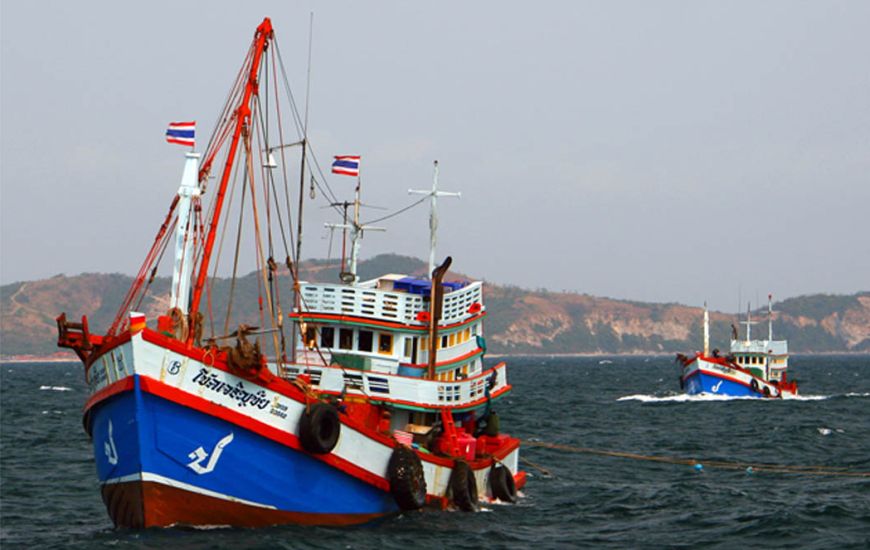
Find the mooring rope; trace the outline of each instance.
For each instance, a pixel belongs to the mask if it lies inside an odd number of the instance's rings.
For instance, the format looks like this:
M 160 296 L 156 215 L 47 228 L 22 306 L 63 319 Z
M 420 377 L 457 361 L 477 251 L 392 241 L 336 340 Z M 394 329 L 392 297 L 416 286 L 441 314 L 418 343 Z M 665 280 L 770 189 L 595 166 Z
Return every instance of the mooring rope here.
M 814 465 L 786 465 L 768 464 L 737 461 L 703 460 L 689 458 L 649 455 L 628 452 L 607 450 L 553 443 L 523 440 L 522 445 L 526 447 L 539 447 L 570 452 L 663 463 L 716 468 L 760 472 L 828 476 L 855 477 L 865 478 L 870 476 L 870 472 L 853 471 L 845 467 L 838 467 Z M 548 471 L 530 462 L 526 462 L 546 475 L 550 475 Z

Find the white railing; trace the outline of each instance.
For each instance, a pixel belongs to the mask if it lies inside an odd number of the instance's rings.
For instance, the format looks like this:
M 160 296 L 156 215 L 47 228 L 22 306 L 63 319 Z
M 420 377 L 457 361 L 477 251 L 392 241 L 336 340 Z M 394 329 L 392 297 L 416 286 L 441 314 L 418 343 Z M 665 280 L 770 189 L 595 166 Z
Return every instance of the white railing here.
M 352 286 L 317 284 L 305 284 L 301 286 L 302 312 L 347 315 L 408 324 L 426 324 L 416 319 L 417 312 L 428 311 L 428 305 L 421 295 L 400 292 L 379 290 L 369 285 Z M 482 302 L 482 282 L 474 282 L 460 289 L 444 295 L 441 325 L 452 324 L 461 321 L 473 315 L 468 311 L 472 304 Z
M 381 399 L 426 408 L 461 407 L 485 398 L 487 385 L 492 385 L 488 393 L 495 394 L 507 385 L 506 365 L 502 363 L 478 376 L 466 380 L 446 381 L 429 380 L 396 375 L 336 367 L 309 367 L 302 365 L 285 366 L 285 371 L 290 378 L 294 378 L 297 374 L 308 373 L 311 377 L 311 385 L 318 389 L 337 393 L 345 389 L 348 395 L 364 395 L 372 399 Z

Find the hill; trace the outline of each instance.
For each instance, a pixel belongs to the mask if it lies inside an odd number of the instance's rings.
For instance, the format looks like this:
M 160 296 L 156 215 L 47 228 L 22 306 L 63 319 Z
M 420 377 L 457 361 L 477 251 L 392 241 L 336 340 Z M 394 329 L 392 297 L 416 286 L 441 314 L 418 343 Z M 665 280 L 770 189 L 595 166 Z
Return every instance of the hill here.
M 594 297 L 583 294 L 525 290 L 517 287 L 486 284 L 485 291 L 488 314 L 486 327 L 489 350 L 494 353 L 539 354 L 600 353 L 667 353 L 697 349 L 701 342 L 701 309 L 677 304 L 653 304 Z M 56 352 L 56 315 L 65 310 L 73 319 L 87 313 L 92 329 L 102 332 L 109 325 L 132 280 L 129 276 L 118 274 L 83 274 L 75 276 L 58 275 L 48 279 L 10 284 L 0 287 L 0 355 L 5 358 L 22 355 L 49 355 Z M 870 352 L 870 291 L 847 296 L 817 294 L 787 299 L 776 304 L 777 314 L 774 321 L 774 336 L 787 338 L 793 352 Z M 394 255 L 382 255 L 359 263 L 360 278 L 367 279 L 385 273 L 424 274 L 427 266 L 418 259 Z M 252 273 L 238 279 L 233 290 L 234 322 L 258 323 L 257 299 L 260 276 Z M 169 282 L 165 277 L 153 280 L 151 296 L 137 308 L 153 319 L 167 309 Z M 338 269 L 336 261 L 313 260 L 302 263 L 302 279 L 312 281 L 338 281 Z M 713 345 L 726 346 L 735 317 L 730 314 L 711 312 L 711 340 Z M 226 311 L 231 287 L 229 280 L 217 280 L 212 288 L 213 311 Z M 278 274 L 285 303 L 290 291 L 286 269 Z M 447 278 L 468 278 L 452 272 Z M 759 310 L 758 319 L 766 315 Z

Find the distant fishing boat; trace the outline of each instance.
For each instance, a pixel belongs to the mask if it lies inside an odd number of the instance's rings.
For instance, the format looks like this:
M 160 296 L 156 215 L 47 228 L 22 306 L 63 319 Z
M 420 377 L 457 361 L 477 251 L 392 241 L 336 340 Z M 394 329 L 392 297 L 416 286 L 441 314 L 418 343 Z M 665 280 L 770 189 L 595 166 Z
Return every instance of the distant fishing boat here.
M 681 366 L 680 386 L 689 395 L 708 394 L 745 397 L 786 398 L 797 396 L 798 390 L 796 382 L 787 380 L 788 358 L 787 340 L 773 340 L 772 321 L 772 296 L 768 295 L 768 337 L 764 340 L 752 340 L 750 327 L 755 323 L 751 318 L 751 310 L 747 310 L 745 339 L 739 339 L 737 330 L 732 324 L 732 335 L 729 353 L 723 357 L 718 350 L 709 351 L 709 314 L 705 305 L 703 321 L 704 349 L 691 356 L 677 354 L 677 361 Z
M 277 103 L 266 95 L 287 82 L 269 18 L 261 23 L 200 165 L 200 153 L 187 153 L 180 188 L 146 258 L 111 327 L 103 336 L 92 333 L 86 316 L 76 323 L 58 316 L 58 346 L 73 349 L 84 363 L 89 395 L 84 408 L 83 426 L 91 438 L 103 500 L 115 526 L 137 528 L 177 525 L 223 525 L 250 527 L 287 523 L 335 525 L 355 524 L 426 506 L 476 511 L 481 500 L 513 502 L 527 477 L 518 468 L 520 440 L 501 433 L 493 405 L 511 392 L 505 363 L 485 366 L 483 283 L 476 281 L 444 281 L 451 259 L 434 266 L 436 214 L 437 164 L 432 188 L 430 278 L 391 273 L 361 282 L 356 269 L 362 232 L 375 229 L 360 223 L 359 157 L 336 157 L 333 172 L 357 177 L 353 222 L 339 225 L 352 233 L 353 243 L 348 270 L 342 257 L 341 284 L 301 282 L 299 275 L 307 137 L 292 144 L 284 141 Z M 152 323 L 139 310 L 167 248 L 174 248 L 170 297 L 159 297 L 164 308 Z M 302 147 L 296 250 L 286 234 L 291 220 L 286 171 L 277 160 L 290 146 Z M 242 224 L 229 226 L 245 212 L 253 221 L 254 245 L 229 247 L 234 277 L 232 285 L 213 283 L 221 242 L 242 234 Z M 256 258 L 257 296 L 234 296 L 235 266 L 243 250 Z M 257 308 L 260 326 L 230 325 L 232 305 L 245 298 Z M 194 145 L 192 122 L 170 126 L 167 141 Z M 208 208 L 200 202 L 214 171 L 218 173 L 215 195 Z M 272 257 L 284 246 L 286 271 Z M 289 315 L 283 314 L 288 295 L 292 297 Z

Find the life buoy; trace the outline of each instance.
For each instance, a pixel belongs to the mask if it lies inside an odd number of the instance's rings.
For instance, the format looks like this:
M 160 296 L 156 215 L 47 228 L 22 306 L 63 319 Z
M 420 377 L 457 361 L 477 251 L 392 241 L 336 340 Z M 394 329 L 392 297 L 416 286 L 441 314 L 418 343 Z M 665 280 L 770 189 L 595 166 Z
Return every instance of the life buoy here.
M 302 447 L 311 454 L 325 454 L 331 452 L 337 444 L 340 433 L 341 425 L 336 408 L 324 402 L 314 402 L 303 413 L 299 423 L 299 437 Z
M 421 460 L 413 450 L 403 445 L 397 445 L 392 454 L 388 466 L 388 478 L 391 493 L 401 510 L 414 510 L 422 508 L 425 503 L 427 488 Z
M 490 470 L 489 479 L 491 492 L 493 497 L 503 502 L 508 502 L 512 503 L 516 501 L 516 487 L 513 475 L 507 467 L 499 463 L 495 463 Z
M 463 461 L 457 461 L 452 471 L 449 484 L 452 495 L 453 503 L 462 511 L 472 512 L 478 510 L 478 490 L 474 474 L 469 465 Z
M 759 391 L 759 387 L 758 383 L 756 379 L 752 379 L 750 385 L 752 391 L 757 393 Z

